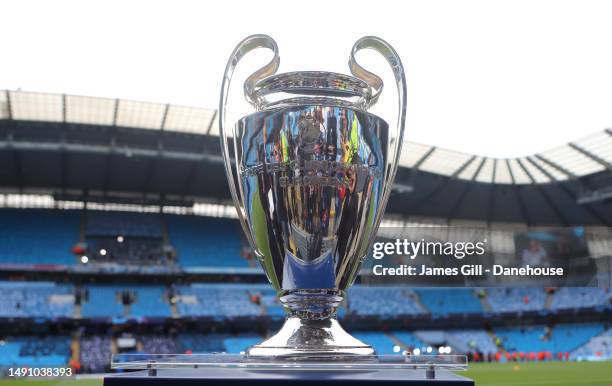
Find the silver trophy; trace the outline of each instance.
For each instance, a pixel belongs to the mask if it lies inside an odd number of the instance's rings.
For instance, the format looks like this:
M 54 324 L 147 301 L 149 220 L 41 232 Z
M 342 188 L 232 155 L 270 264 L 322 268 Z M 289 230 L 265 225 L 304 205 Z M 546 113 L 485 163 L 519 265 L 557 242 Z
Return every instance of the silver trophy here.
M 249 242 L 288 314 L 286 321 L 279 332 L 263 342 L 248 348 L 246 356 L 262 358 L 324 358 L 373 355 L 372 347 L 352 337 L 338 323 L 335 312 L 353 283 L 373 241 L 389 197 L 401 150 L 406 108 L 406 87 L 404 71 L 399 56 L 389 44 L 376 37 L 363 37 L 356 42 L 350 54 L 349 67 L 353 76 L 329 72 L 311 71 L 276 74 L 279 64 L 278 46 L 270 36 L 254 34 L 239 43 L 229 59 L 223 79 L 219 111 L 220 139 L 228 182 L 241 224 Z M 244 86 L 245 98 L 256 110 L 233 124 L 234 150 L 230 153 L 226 109 L 232 75 L 242 57 L 258 47 L 273 50 L 273 60 L 246 79 Z M 362 49 L 372 49 L 383 55 L 391 67 L 397 85 L 399 102 L 396 128 L 391 129 L 385 120 L 367 111 L 377 100 L 384 86 L 381 78 L 359 66 L 354 55 Z

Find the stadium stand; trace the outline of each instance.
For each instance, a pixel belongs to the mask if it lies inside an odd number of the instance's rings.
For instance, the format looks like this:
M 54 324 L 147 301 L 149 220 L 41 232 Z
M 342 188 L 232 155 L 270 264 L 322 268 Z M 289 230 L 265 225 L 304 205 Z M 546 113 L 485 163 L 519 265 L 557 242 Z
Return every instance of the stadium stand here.
M 506 287 L 502 288 L 491 288 L 486 290 L 486 299 L 492 308 L 493 311 L 500 312 L 510 312 L 527 311 L 540 310 L 544 309 L 545 302 L 547 296 L 543 288 L 539 287 L 509 288 Z
M 162 238 L 162 223 L 159 215 L 142 213 L 126 212 L 92 211 L 87 211 L 86 236 L 105 236 L 116 237 L 120 235 L 127 237 Z
M 160 215 L 141 213 L 93 211 L 86 211 L 84 215 L 86 220 L 85 234 L 89 263 L 111 263 L 125 265 L 169 265 L 173 263 L 172 256 L 166 253 L 163 247 L 163 228 Z
M 0 150 L 2 162 L 0 206 L 13 208 L 0 210 L 0 263 L 11 276 L 12 264 L 36 264 L 18 275 L 28 282 L 0 282 L 0 318 L 7 335 L 0 343 L 0 365 L 65 365 L 70 355 L 70 339 L 64 331 L 56 338 L 53 318 L 76 317 L 60 323 L 73 325 L 83 372 L 107 372 L 112 352 L 239 352 L 263 339 L 251 331 L 276 330 L 267 324 L 286 315 L 269 284 L 250 284 L 264 277 L 243 268 L 259 267 L 245 251 L 238 222 L 230 216 L 235 210 L 224 203 L 230 198 L 220 158 L 214 111 L 129 101 L 8 91 L 0 94 L 0 138 L 7 145 Z M 491 253 L 507 262 L 518 254 L 516 235 L 553 224 L 583 225 L 590 256 L 609 259 L 612 236 L 609 228 L 612 208 L 594 194 L 609 189 L 610 164 L 612 132 L 608 130 L 532 157 L 502 160 L 450 151 L 432 146 L 406 142 L 400 158 L 397 187 L 389 202 L 386 221 L 393 220 L 399 226 L 426 226 L 441 239 L 459 241 L 488 239 Z M 612 330 L 606 331 L 611 292 L 594 288 L 562 288 L 548 296 L 542 288 L 497 288 L 484 290 L 354 286 L 348 291 L 346 329 L 384 354 L 411 349 L 449 344 L 455 353 L 478 351 L 489 354 L 504 350 L 572 352 L 572 359 L 611 358 Z M 177 320 L 155 320 L 170 317 L 174 309 L 165 299 L 172 286 L 135 284 L 143 271 L 126 271 L 122 265 L 162 269 L 176 275 Z M 547 330 L 544 319 L 585 311 L 600 324 L 559 324 Z M 116 337 L 123 333 L 138 337 L 137 346 L 118 349 Z M 86 246 L 90 265 L 78 261 L 70 250 L 77 244 Z M 93 263 L 120 265 L 117 270 L 96 271 Z M 46 332 L 46 338 L 22 332 L 31 326 Z M 406 330 L 410 318 L 419 321 L 421 330 Z M 66 284 L 56 284 L 57 273 L 66 268 Z M 85 294 L 75 307 L 75 288 L 82 288 Z M 167 276 L 147 276 L 147 280 L 167 283 Z M 518 319 L 524 327 L 497 327 Z M 473 320 L 468 329 L 458 330 L 457 324 Z M 159 332 L 171 325 L 182 334 Z M 234 272 L 248 272 L 249 284 L 240 283 L 245 277 Z M 526 310 L 534 320 L 520 319 Z M 499 315 L 482 314 L 513 313 L 508 319 Z M 567 192 L 576 192 L 576 199 L 569 199 Z M 358 333 L 348 322 L 355 322 Z M 224 284 L 206 283 L 210 279 Z M 122 283 L 121 274 L 130 280 Z
M 477 351 L 485 354 L 496 353 L 498 350 L 490 334 L 483 330 L 449 330 L 446 334 L 448 344 L 459 352 L 473 352 Z
M 261 342 L 263 337 L 259 336 L 250 334 L 242 334 L 244 335 L 237 336 L 227 337 L 223 339 L 223 343 L 225 348 L 225 352 L 232 354 L 238 354 L 245 351 L 248 347 Z
M 588 342 L 571 353 L 572 359 L 583 360 L 595 359 L 599 360 L 608 359 L 612 359 L 612 328 L 609 328 L 604 332 L 591 338 Z
M 265 309 L 266 315 L 276 318 L 284 318 L 286 313 L 276 295 L 276 292 L 269 286 L 266 288 L 262 288 L 259 294 L 261 298 L 261 303 Z
M 419 289 L 415 290 L 419 297 L 421 303 L 434 315 L 446 315 L 456 313 L 482 313 L 483 309 L 481 304 L 473 290 L 464 288 L 442 289 L 436 289 L 430 288 L 428 289 Z
M 357 331 L 355 332 L 351 332 L 352 335 L 363 342 L 371 345 L 375 350 L 377 354 L 381 355 L 385 355 L 392 354 L 400 352 L 401 349 L 397 342 L 394 342 L 389 336 L 382 332 L 362 331 Z
M 180 265 L 187 267 L 249 267 L 249 261 L 241 256 L 242 245 L 237 224 L 234 220 L 215 218 L 192 216 L 166 216 L 170 242 L 176 248 Z
M 554 295 L 550 308 L 555 310 L 573 308 L 595 307 L 610 304 L 612 297 L 612 293 L 601 288 L 591 287 L 564 287 L 557 290 Z
M 0 252 L 0 263 L 27 264 L 75 264 L 74 256 L 70 253 L 72 245 L 78 240 L 80 219 L 77 212 L 62 210 L 42 210 L 0 209 Z
M 111 338 L 107 336 L 93 335 L 94 336 L 81 337 L 80 342 L 80 362 L 83 367 L 83 372 L 90 373 L 98 373 L 107 371 L 110 364 L 112 352 L 111 351 Z
M 236 317 L 255 317 L 262 314 L 261 306 L 251 301 L 249 296 L 252 291 L 258 292 L 262 287 L 260 286 L 232 284 L 234 285 L 216 284 L 193 284 L 189 286 L 179 286 L 178 289 L 180 296 L 178 304 L 178 310 L 180 315 L 199 316 L 207 316 L 220 319 Z
M 426 344 L 416 336 L 412 333 L 407 331 L 392 331 L 391 334 L 401 342 L 405 347 L 410 348 L 420 348 L 425 346 Z
M 0 297 L 0 317 L 32 317 L 43 318 L 72 317 L 74 312 L 74 297 L 72 294 L 72 286 L 68 285 L 59 285 L 49 282 L 3 282 L 0 282 L 0 292 L 3 294 Z
M 136 286 L 132 285 L 128 288 L 135 293 L 135 297 L 134 301 L 131 305 L 131 315 L 139 317 L 171 317 L 171 310 L 169 305 L 165 298 L 167 294 L 164 288 L 160 286 L 146 286 L 142 285 Z
M 161 354 L 175 354 L 181 352 L 181 348 L 180 348 L 178 343 L 173 336 L 146 335 L 138 337 L 142 345 L 142 353 Z
M 82 317 L 119 317 L 124 316 L 124 308 L 120 300 L 119 294 L 124 290 L 124 286 L 106 285 L 88 285 L 87 290 L 88 294 L 87 301 L 82 305 Z
M 558 325 L 551 329 L 540 325 L 504 328 L 495 329 L 495 336 L 500 339 L 503 347 L 507 350 L 513 352 L 550 352 L 554 353 L 563 352 L 570 352 L 585 344 L 593 337 L 599 334 L 603 331 L 603 326 L 596 324 L 573 324 L 567 325 Z
M 402 315 L 422 314 L 426 313 L 415 300 L 415 296 L 414 292 L 408 289 L 399 287 L 376 287 L 354 286 L 348 290 L 348 308 L 350 313 L 357 315 L 377 315 L 383 317 Z M 385 302 L 380 302 L 379 299 L 385 299 Z
M 187 353 L 206 353 L 225 352 L 226 350 L 223 340 L 226 335 L 215 333 L 210 333 L 205 335 L 199 334 L 179 334 L 177 339 L 182 349 L 181 351 Z
M 22 336 L 20 337 L 10 337 L 0 342 L 0 366 L 6 367 L 13 366 L 31 366 L 35 367 L 54 366 L 66 366 L 70 355 L 70 341 L 69 337 L 61 336 Z

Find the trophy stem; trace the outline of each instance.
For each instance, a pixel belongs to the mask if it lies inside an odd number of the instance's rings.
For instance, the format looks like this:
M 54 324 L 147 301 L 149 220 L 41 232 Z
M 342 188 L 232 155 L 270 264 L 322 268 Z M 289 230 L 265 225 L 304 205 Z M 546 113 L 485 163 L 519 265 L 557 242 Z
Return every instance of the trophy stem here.
M 302 359 L 306 360 L 321 359 L 340 359 L 348 357 L 361 357 L 375 355 L 373 348 L 348 334 L 341 326 L 336 317 L 336 310 L 342 299 L 340 291 L 332 290 L 292 290 L 285 291 L 285 295 L 280 298 L 289 311 L 289 315 L 279 332 L 270 338 L 259 344 L 249 347 L 245 353 L 249 357 L 276 359 Z

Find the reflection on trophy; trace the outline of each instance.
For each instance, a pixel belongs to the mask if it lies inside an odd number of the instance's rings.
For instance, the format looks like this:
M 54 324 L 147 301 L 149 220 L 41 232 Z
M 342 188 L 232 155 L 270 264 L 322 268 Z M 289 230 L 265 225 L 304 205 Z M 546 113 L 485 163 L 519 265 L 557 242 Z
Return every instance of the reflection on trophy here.
M 249 357 L 304 358 L 374 355 L 373 349 L 344 331 L 336 319 L 336 311 L 349 287 L 354 281 L 375 235 L 391 190 L 401 148 L 405 113 L 405 78 L 400 59 L 392 47 L 377 37 L 364 37 L 355 44 L 350 55 L 349 66 L 353 76 L 326 72 L 298 72 L 275 74 L 279 65 L 278 48 L 273 39 L 264 35 L 254 35 L 243 40 L 235 49 L 228 62 L 222 87 L 219 118 L 222 150 L 231 193 L 247 238 L 289 315 L 278 334 L 246 350 Z M 256 111 L 233 123 L 234 152 L 230 155 L 228 129 L 225 112 L 232 75 L 241 58 L 255 48 L 267 48 L 273 51 L 273 60 L 245 80 L 244 94 Z M 385 120 L 367 111 L 378 99 L 384 85 L 380 78 L 362 67 L 355 61 L 355 54 L 362 49 L 372 49 L 383 55 L 390 65 L 397 84 L 399 99 L 397 125 L 391 129 Z

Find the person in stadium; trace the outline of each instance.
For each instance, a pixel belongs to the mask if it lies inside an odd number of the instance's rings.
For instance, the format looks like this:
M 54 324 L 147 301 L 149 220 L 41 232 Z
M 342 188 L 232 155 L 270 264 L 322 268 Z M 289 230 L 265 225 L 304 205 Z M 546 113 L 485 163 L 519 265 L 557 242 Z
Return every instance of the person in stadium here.
M 544 261 L 547 257 L 547 253 L 545 249 L 541 245 L 539 241 L 535 239 L 531 239 L 529 242 L 528 247 L 522 251 L 522 263 L 524 266 L 528 265 L 534 267 L 542 266 L 546 263 Z

